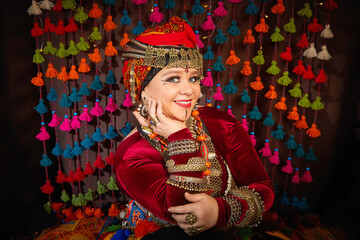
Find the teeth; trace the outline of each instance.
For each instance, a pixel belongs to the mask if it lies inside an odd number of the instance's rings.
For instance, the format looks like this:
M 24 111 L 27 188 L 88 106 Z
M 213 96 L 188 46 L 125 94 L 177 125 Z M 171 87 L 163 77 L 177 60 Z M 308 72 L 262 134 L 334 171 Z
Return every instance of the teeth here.
M 192 102 L 190 101 L 177 101 L 175 102 L 182 103 L 186 104 Z

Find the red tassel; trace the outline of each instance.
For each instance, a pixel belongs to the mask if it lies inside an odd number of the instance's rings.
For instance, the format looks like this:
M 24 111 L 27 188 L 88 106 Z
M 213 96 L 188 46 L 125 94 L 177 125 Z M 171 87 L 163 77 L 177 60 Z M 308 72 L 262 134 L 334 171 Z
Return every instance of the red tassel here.
M 329 10 L 333 10 L 337 8 L 338 8 L 338 4 L 334 1 L 332 0 L 327 0 L 324 5 L 323 4 L 324 9 Z
M 97 218 L 101 218 L 105 215 L 104 214 L 100 208 L 97 208 L 94 212 L 94 216 Z
M 67 21 L 69 21 L 68 25 L 65 27 L 65 31 L 69 33 L 72 32 L 76 32 L 78 29 L 78 27 L 76 23 L 75 24 L 75 20 L 74 17 L 72 17 Z
M 299 48 L 304 49 L 308 47 L 309 47 L 309 42 L 308 42 L 306 33 L 304 33 L 301 35 L 301 39 L 300 41 L 297 45 Z
M 114 153 L 112 152 L 110 152 L 109 156 L 105 158 L 105 160 L 109 165 L 113 165 L 114 155 Z
M 90 174 L 94 173 L 95 170 L 93 168 L 88 161 L 87 163 L 86 161 L 86 164 L 84 172 L 83 171 L 84 175 L 88 176 L 86 175 L 92 175 Z
M 312 72 L 312 68 L 311 65 L 309 65 L 305 68 L 307 68 L 306 72 L 302 75 L 303 78 L 309 80 L 313 79 L 315 78 L 315 74 Z
M 160 13 L 159 11 L 159 7 L 157 6 L 156 5 L 153 9 L 153 11 L 150 16 L 149 19 L 151 22 L 156 23 L 160 23 L 164 18 L 164 14 Z
M 250 139 L 251 141 L 253 146 L 256 146 L 256 139 L 254 134 L 252 134 L 250 135 Z
M 55 29 L 55 33 L 60 36 L 64 35 L 66 32 L 64 24 L 63 26 L 63 22 L 62 20 L 58 20 L 58 24 Z
M 43 193 L 46 194 L 51 194 L 54 190 L 54 188 L 51 184 L 50 180 L 46 180 L 46 184 L 44 185 L 40 188 Z
M 308 24 L 308 28 L 307 26 L 308 31 L 316 33 L 317 32 L 318 32 L 322 31 L 324 27 L 322 25 L 318 23 L 318 19 L 317 18 L 313 18 L 313 22 Z
M 298 60 L 298 64 L 293 70 L 294 73 L 298 75 L 303 75 L 306 71 L 306 69 L 304 65 L 303 64 L 303 60 Z
M 249 129 L 249 125 L 248 127 L 249 123 L 246 118 L 242 118 L 241 124 L 245 130 L 246 131 L 250 130 Z
M 284 173 L 291 174 L 293 171 L 293 167 L 291 165 L 291 160 L 287 160 L 286 165 L 281 168 L 281 169 Z
M 296 167 L 295 172 L 292 178 L 292 183 L 298 184 L 300 182 L 300 178 L 298 169 Z
M 75 182 L 74 173 L 71 169 L 69 172 L 69 174 L 66 180 L 68 183 L 72 183 Z
M 54 32 L 56 28 L 56 26 L 52 23 L 51 22 L 49 17 L 46 17 L 45 20 L 44 27 L 44 31 L 47 32 Z
M 52 10 L 54 10 L 54 11 L 59 13 L 60 12 L 62 11 L 62 0 L 57 0 L 55 5 L 54 6 Z
M 112 204 L 111 205 L 111 206 L 108 212 L 108 216 L 111 217 L 115 217 L 119 216 L 120 212 L 120 211 L 116 206 L 114 203 Z
M 260 154 L 264 157 L 270 157 L 272 153 L 270 148 L 269 146 L 269 142 L 265 142 L 264 147 L 260 150 L 259 151 Z
M 94 163 L 94 167 L 101 169 L 105 167 L 105 163 L 102 159 L 100 155 L 99 154 L 96 158 L 96 161 Z
M 312 177 L 310 173 L 310 168 L 306 168 L 306 170 L 302 177 L 301 178 L 301 182 L 308 183 L 314 182 L 313 181 Z
M 276 148 L 272 156 L 269 157 L 269 162 L 275 165 L 278 165 L 280 163 L 279 154 L 278 150 Z
M 319 83 L 323 83 L 327 81 L 327 75 L 322 68 L 321 70 L 320 68 L 319 74 L 316 76 L 315 81 L 315 82 Z
M 285 61 L 291 61 L 292 59 L 291 49 L 290 47 L 286 47 L 286 49 L 284 53 L 283 51 L 280 55 L 281 58 Z
M 77 181 L 81 181 L 85 179 L 85 176 L 80 167 L 80 165 L 76 170 L 75 174 L 74 175 L 74 179 Z
M 56 177 L 56 182 L 60 184 L 61 184 L 66 181 L 67 177 L 65 173 L 64 173 L 60 170 L 59 170 Z
M 35 37 L 40 36 L 44 34 L 44 30 L 40 27 L 39 28 L 39 24 L 38 22 L 34 22 L 33 27 L 31 30 L 31 36 Z

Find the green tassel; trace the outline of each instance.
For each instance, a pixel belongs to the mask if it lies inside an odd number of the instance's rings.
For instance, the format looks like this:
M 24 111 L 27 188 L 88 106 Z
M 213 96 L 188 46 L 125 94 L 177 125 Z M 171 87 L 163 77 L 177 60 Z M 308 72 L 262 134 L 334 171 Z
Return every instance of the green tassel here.
M 311 18 L 312 16 L 312 9 L 311 11 L 309 3 L 305 3 L 304 8 L 298 11 L 297 14 L 300 16 L 306 16 L 307 18 Z
M 111 175 L 109 183 L 107 185 L 108 189 L 113 190 L 119 190 L 115 182 L 113 177 Z
M 33 57 L 33 63 L 40 64 L 44 62 L 45 60 L 41 54 L 40 51 L 40 49 L 36 49 L 34 54 Z
M 56 56 L 60 58 L 65 58 L 66 54 L 65 46 L 64 44 L 60 42 L 59 44 L 59 48 L 56 53 Z
M 271 41 L 274 42 L 280 42 L 284 40 L 284 38 L 280 33 L 280 28 L 276 27 L 275 30 L 275 31 L 270 37 Z
M 275 75 L 279 74 L 281 70 L 279 70 L 281 69 L 277 67 L 277 63 L 274 59 L 271 63 L 271 65 L 266 71 L 268 74 Z
M 76 6 L 76 1 L 74 0 L 64 0 L 61 2 L 64 9 L 69 10 L 75 10 Z
M 60 198 L 63 202 L 67 202 L 70 201 L 70 197 L 69 196 L 65 190 L 62 190 L 62 192 Z
M 290 93 L 292 97 L 298 98 L 301 97 L 302 93 L 300 86 L 300 83 L 296 83 L 293 89 L 289 90 L 289 94 Z
M 69 46 L 67 50 L 66 51 L 66 56 L 73 55 L 74 57 L 77 53 L 78 55 L 79 50 L 77 49 L 74 41 L 72 40 L 70 40 Z
M 79 204 L 78 197 L 77 198 L 75 194 L 72 194 L 72 198 L 71 203 L 73 206 L 82 206 Z
M 319 96 L 317 96 L 315 101 L 311 104 L 311 108 L 314 110 L 320 110 L 324 109 L 324 105 L 321 101 L 321 97 Z
M 80 39 L 79 43 L 76 44 L 77 49 L 80 51 L 86 51 L 90 48 L 90 44 L 89 43 L 85 41 L 83 37 L 80 37 Z
M 87 203 L 85 198 L 83 194 L 84 193 L 79 193 L 78 197 L 78 201 L 80 205 L 81 206 L 85 206 Z
M 74 19 L 78 22 L 82 24 L 83 23 L 88 19 L 88 16 L 84 11 L 83 7 L 79 7 L 77 10 L 77 12 L 74 16 Z
M 47 41 L 47 43 L 45 47 L 43 48 L 43 52 L 45 55 L 52 54 L 52 55 L 56 54 L 57 50 L 56 48 L 52 46 L 52 42 L 51 41 Z
M 292 79 L 291 79 L 288 77 L 289 73 L 290 72 L 287 71 L 283 72 L 283 76 L 278 79 L 277 81 L 280 85 L 287 86 L 291 83 L 292 83 Z
M 120 229 L 121 229 L 121 225 L 119 224 L 114 224 L 110 226 L 104 231 L 104 233 L 109 232 L 114 232 Z
M 247 240 L 250 239 L 251 235 L 252 229 L 251 227 L 240 227 L 238 228 L 237 229 L 236 236 L 240 238 L 239 239 L 243 240 Z
M 96 192 L 95 192 L 90 188 L 89 187 L 87 194 L 86 192 L 84 196 L 85 200 L 90 201 L 94 201 L 98 196 Z
M 50 214 L 52 210 L 51 205 L 51 204 L 52 203 L 48 202 L 44 204 L 43 205 L 44 209 L 47 214 Z
M 296 27 L 294 22 L 294 18 L 290 18 L 288 23 L 283 26 L 285 27 L 283 27 L 286 32 L 291 33 L 295 33 L 296 31 Z
M 265 61 L 262 50 L 258 50 L 257 55 L 258 56 L 256 56 L 251 60 L 257 65 L 262 65 L 266 62 Z
M 305 94 L 298 103 L 298 105 L 304 108 L 308 108 L 311 107 L 311 104 L 308 98 L 308 94 Z
M 102 194 L 106 193 L 107 190 L 105 185 L 104 185 L 99 181 L 97 181 L 97 190 L 98 194 Z
M 102 37 L 97 27 L 94 27 L 92 33 L 89 35 L 88 40 L 91 42 L 99 41 L 103 38 Z

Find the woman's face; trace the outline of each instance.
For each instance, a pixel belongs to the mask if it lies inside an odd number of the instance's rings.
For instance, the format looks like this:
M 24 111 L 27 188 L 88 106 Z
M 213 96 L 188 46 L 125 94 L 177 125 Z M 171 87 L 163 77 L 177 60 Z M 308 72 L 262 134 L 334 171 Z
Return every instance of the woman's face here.
M 187 71 L 182 68 L 165 68 L 158 72 L 146 87 L 142 93 L 142 97 L 150 97 L 162 103 L 163 107 L 163 111 L 166 116 L 172 119 L 184 122 L 191 116 L 191 112 L 200 96 L 200 74 L 198 70 L 194 69 L 190 69 Z

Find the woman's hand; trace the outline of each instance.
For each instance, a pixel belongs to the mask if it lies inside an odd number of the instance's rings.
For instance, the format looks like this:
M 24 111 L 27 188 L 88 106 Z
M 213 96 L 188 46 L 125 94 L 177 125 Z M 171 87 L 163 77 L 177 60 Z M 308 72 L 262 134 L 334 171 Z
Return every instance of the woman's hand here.
M 147 99 L 148 112 L 150 117 L 150 119 L 145 119 L 146 118 L 142 117 L 140 113 L 136 111 L 132 112 L 142 126 L 151 127 L 155 133 L 162 136 L 166 138 L 170 135 L 186 127 L 185 123 L 183 123 L 179 121 L 168 118 L 163 112 L 162 106 L 161 102 L 156 100 L 149 97 Z M 155 125 L 150 124 L 150 120 L 151 118 L 152 120 Z
M 218 218 L 218 205 L 216 200 L 212 197 L 207 194 L 203 193 L 189 194 L 191 193 L 185 192 L 185 198 L 192 203 L 179 206 L 171 207 L 167 210 L 172 213 L 172 216 L 176 221 L 179 227 L 189 234 L 188 230 L 192 227 L 198 227 L 200 232 L 204 231 L 211 228 L 215 226 Z M 186 223 L 186 216 L 190 213 L 195 214 L 197 221 L 192 225 Z

